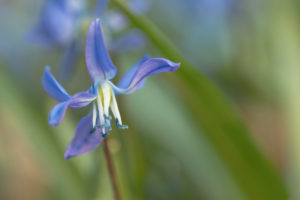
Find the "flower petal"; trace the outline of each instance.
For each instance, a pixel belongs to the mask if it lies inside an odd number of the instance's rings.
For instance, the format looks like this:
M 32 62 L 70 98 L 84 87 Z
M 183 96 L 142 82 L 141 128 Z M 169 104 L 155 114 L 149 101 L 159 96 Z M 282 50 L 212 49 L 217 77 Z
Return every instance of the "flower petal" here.
M 50 71 L 50 67 L 48 66 L 45 67 L 45 72 L 42 79 L 42 83 L 44 88 L 49 95 L 53 98 L 60 102 L 62 102 L 66 101 L 71 98 L 69 94 L 66 91 L 57 81 Z
M 72 96 L 72 97 L 69 101 L 69 107 L 75 108 L 78 109 L 76 108 L 81 108 L 86 106 L 96 99 L 97 95 L 87 92 L 80 92 L 76 94 Z
M 108 80 L 112 78 L 116 75 L 117 71 L 116 67 L 114 65 L 111 60 L 105 47 L 102 34 L 101 23 L 99 19 L 95 19 L 91 24 L 88 30 L 86 41 L 85 57 L 88 70 L 94 82 L 102 82 L 106 80 Z
M 54 106 L 51 110 L 49 114 L 49 125 L 54 126 L 55 126 L 59 125 L 62 120 L 64 117 L 66 110 L 68 106 L 68 102 L 62 102 L 64 103 L 60 103 Z
M 175 63 L 163 58 L 152 58 L 142 62 L 142 60 L 141 59 L 142 64 L 137 66 L 135 66 L 131 69 L 129 71 L 122 79 L 120 83 L 119 82 L 118 87 L 117 87 L 110 82 L 112 87 L 113 87 L 115 94 L 128 94 L 132 93 L 141 88 L 141 87 L 148 76 L 153 75 L 159 73 L 168 72 L 172 72 L 178 69 L 180 65 L 180 63 Z
M 128 71 L 122 78 L 119 82 L 117 86 L 120 88 L 124 89 L 129 87 L 131 81 L 138 70 L 142 65 L 143 63 L 149 59 L 150 59 L 150 56 L 146 54 L 132 67 L 128 70 Z M 142 80 L 138 89 L 141 89 L 143 86 L 146 80 L 145 78 L 144 80 Z M 117 95 L 118 95 L 118 93 L 114 93 Z
M 77 108 L 75 109 L 81 108 L 86 106 L 94 100 L 95 100 L 96 96 L 96 95 L 86 92 L 80 92 L 71 97 L 69 100 L 59 104 L 53 107 L 49 114 L 49 123 L 51 126 L 55 126 L 59 125 L 63 118 L 68 107 Z
M 93 150 L 102 142 L 103 138 L 101 135 L 101 131 L 102 130 L 98 129 L 93 133 L 91 135 L 90 131 L 92 130 L 92 114 L 90 113 L 89 115 L 81 119 L 76 129 L 75 135 L 71 142 L 67 148 L 67 149 L 64 156 L 65 158 L 66 159 L 86 153 L 87 153 Z

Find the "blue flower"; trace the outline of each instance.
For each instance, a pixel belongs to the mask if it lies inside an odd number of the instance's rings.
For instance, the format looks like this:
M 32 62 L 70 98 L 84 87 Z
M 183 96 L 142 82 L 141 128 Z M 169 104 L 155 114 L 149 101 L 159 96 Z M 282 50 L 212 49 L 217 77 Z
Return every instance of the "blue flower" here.
M 73 71 L 79 54 L 80 44 L 81 44 L 78 38 L 80 34 L 81 23 L 84 16 L 84 12 L 86 11 L 85 0 L 45 0 L 42 9 L 38 22 L 36 26 L 30 34 L 29 37 L 30 40 L 44 47 L 49 47 L 51 48 L 56 47 L 60 48 L 63 52 L 59 66 L 60 66 L 60 79 L 64 81 L 68 80 Z
M 73 40 L 75 36 L 74 35 L 76 27 L 77 21 L 84 10 L 85 0 L 46 0 L 43 6 L 42 12 L 37 25 L 31 35 L 30 38 L 35 41 L 43 45 L 52 47 L 53 46 L 66 46 L 70 44 Z
M 147 77 L 158 73 L 168 72 L 172 72 L 178 69 L 180 64 L 172 62 L 166 59 L 160 58 L 150 58 L 147 56 L 142 57 L 125 75 L 116 86 L 110 81 L 117 73 L 117 69 L 112 62 L 104 44 L 100 20 L 96 18 L 89 27 L 87 35 L 85 53 L 87 68 L 94 84 L 86 91 L 77 93 L 73 96 L 69 95 L 66 91 L 56 80 L 50 72 L 50 68 L 46 66 L 42 82 L 44 88 L 50 96 L 60 102 L 60 103 L 53 107 L 49 115 L 49 124 L 56 127 L 62 120 L 68 107 L 77 109 L 92 104 L 91 112 L 79 122 L 73 139 L 69 145 L 65 153 L 65 159 L 89 152 L 97 147 L 108 134 L 111 129 L 111 123 L 110 109 L 114 117 L 117 127 L 121 129 L 126 129 L 129 127 L 123 124 L 116 100 L 116 95 L 123 94 L 130 94 L 143 87 Z

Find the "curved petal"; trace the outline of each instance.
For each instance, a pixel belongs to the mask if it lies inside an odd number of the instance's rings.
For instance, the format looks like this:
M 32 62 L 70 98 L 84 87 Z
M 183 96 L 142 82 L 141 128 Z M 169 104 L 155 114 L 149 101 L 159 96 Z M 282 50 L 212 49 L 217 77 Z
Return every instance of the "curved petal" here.
M 153 75 L 159 73 L 168 72 L 172 72 L 178 69 L 180 65 L 180 63 L 175 63 L 166 59 L 160 58 L 152 58 L 145 61 L 139 66 L 134 66 L 131 73 L 131 69 L 130 71 L 126 74 L 118 85 L 118 87 L 117 87 L 110 82 L 112 87 L 113 87 L 115 94 L 128 94 L 132 93 L 141 88 L 141 87 L 148 76 Z M 135 69 L 136 69 L 135 73 L 132 73 Z
M 45 67 L 45 72 L 42 79 L 42 84 L 47 93 L 53 98 L 60 102 L 62 102 L 66 101 L 71 98 L 69 94 L 66 91 L 57 81 L 50 71 L 50 67 L 48 66 Z
M 104 82 L 102 81 L 108 80 L 112 78 L 116 75 L 117 71 L 116 67 L 114 65 L 111 60 L 105 47 L 102 34 L 101 23 L 99 19 L 97 19 L 93 21 L 89 27 L 86 40 L 86 45 L 85 54 L 86 64 L 89 72 L 94 82 Z
M 76 129 L 75 135 L 68 147 L 64 155 L 65 159 L 68 159 L 72 157 L 87 153 L 93 150 L 102 142 L 103 138 L 101 134 L 101 129 L 97 129 L 94 133 L 91 134 L 90 132 L 92 129 L 92 114 L 90 113 L 89 115 L 81 119 Z
M 150 56 L 146 54 L 132 67 L 128 70 L 128 71 L 119 82 L 117 86 L 124 89 L 129 87 L 131 81 L 138 70 L 142 65 L 143 63 L 149 59 L 150 59 Z M 144 80 L 142 80 L 138 89 L 141 89 L 143 86 L 146 80 L 145 78 Z
M 68 102 L 69 102 L 69 107 L 75 108 L 78 109 L 76 108 L 81 108 L 86 106 L 90 104 L 90 103 L 96 99 L 97 95 L 91 94 L 93 93 L 85 92 L 80 92 L 78 93 L 73 96 L 72 97 Z
M 96 96 L 96 95 L 86 92 L 80 92 L 71 97 L 69 100 L 59 104 L 53 107 L 49 114 L 49 124 L 52 126 L 58 126 L 64 117 L 68 106 L 69 107 L 76 108 L 81 108 L 86 106 L 94 100 L 95 100 Z
M 49 114 L 49 125 L 54 126 L 55 126 L 59 125 L 62 120 L 64 117 L 66 110 L 68 106 L 68 103 L 66 102 L 62 102 L 64 103 L 60 103 L 54 106 L 51 110 Z

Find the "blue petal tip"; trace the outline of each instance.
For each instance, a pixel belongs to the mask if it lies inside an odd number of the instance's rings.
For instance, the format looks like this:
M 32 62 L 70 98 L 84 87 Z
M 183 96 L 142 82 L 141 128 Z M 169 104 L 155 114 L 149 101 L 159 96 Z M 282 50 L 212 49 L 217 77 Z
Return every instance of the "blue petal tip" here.
M 48 72 L 51 70 L 50 66 L 46 65 L 48 66 L 45 66 L 45 71 Z
M 67 151 L 64 156 L 65 159 L 68 160 L 72 157 L 74 156 L 71 156 Z

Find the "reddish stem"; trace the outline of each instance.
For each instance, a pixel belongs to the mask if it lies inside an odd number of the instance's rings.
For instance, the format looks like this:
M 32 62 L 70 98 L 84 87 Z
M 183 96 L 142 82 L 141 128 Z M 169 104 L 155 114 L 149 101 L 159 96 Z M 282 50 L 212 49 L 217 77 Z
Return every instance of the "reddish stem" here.
M 111 181 L 114 193 L 115 199 L 117 200 L 121 200 L 120 192 L 119 191 L 115 174 L 114 166 L 113 163 L 110 151 L 109 150 L 108 142 L 108 138 L 105 138 L 104 141 L 104 147 L 105 155 L 107 163 L 107 165 Z

